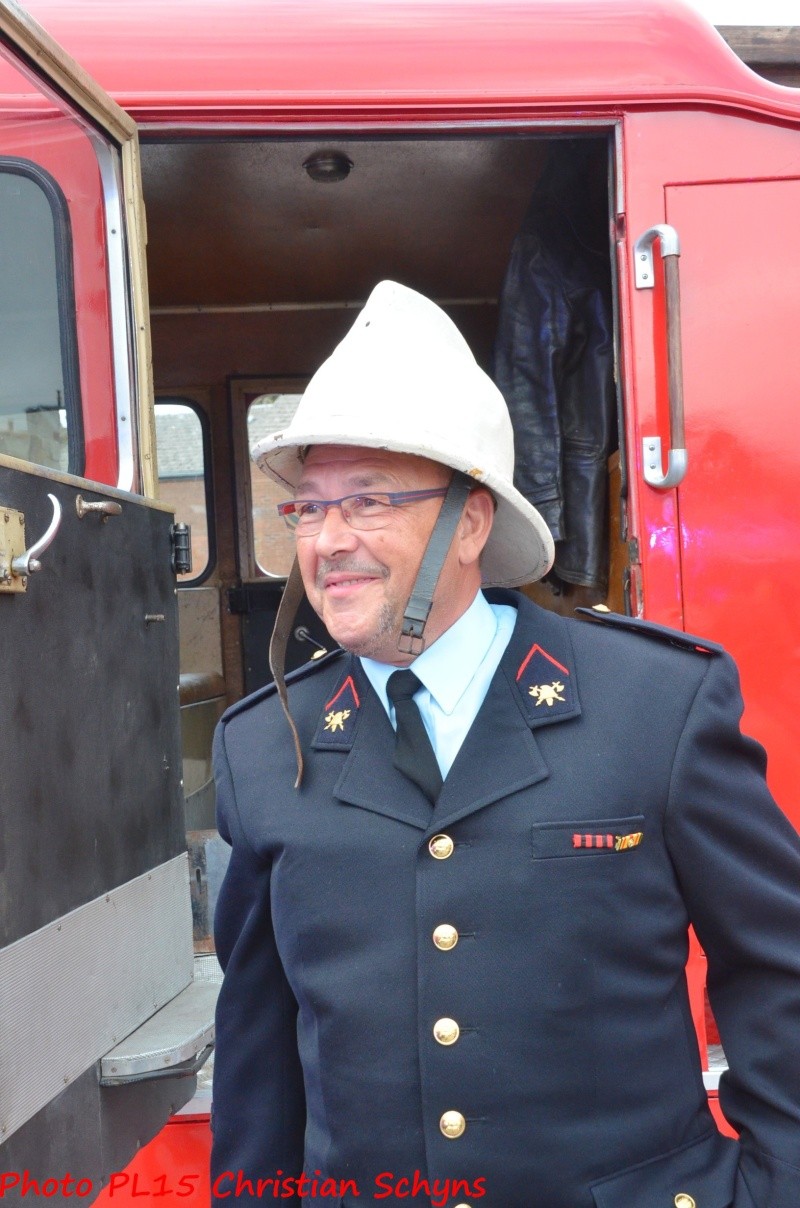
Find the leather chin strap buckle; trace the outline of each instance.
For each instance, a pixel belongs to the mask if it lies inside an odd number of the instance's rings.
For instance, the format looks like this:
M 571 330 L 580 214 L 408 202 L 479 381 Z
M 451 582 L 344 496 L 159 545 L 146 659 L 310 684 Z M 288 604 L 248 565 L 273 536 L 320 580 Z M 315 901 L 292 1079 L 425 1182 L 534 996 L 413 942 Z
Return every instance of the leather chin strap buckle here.
M 304 768 L 302 750 L 296 725 L 290 711 L 285 681 L 285 667 L 287 646 L 296 614 L 304 594 L 304 588 L 297 560 L 295 557 L 281 600 L 276 617 L 269 649 L 269 663 L 281 705 L 292 735 L 296 755 L 297 773 L 294 788 L 299 788 L 302 781 Z
M 421 631 L 418 633 L 406 633 L 405 628 L 399 637 L 397 647 L 399 652 L 405 654 L 409 654 L 415 657 L 421 653 L 425 647 L 425 640 Z
M 424 631 L 430 612 L 437 584 L 459 520 L 472 487 L 468 479 L 456 471 L 451 481 L 432 532 L 410 597 L 406 606 L 398 648 L 401 653 L 416 656 L 425 649 Z

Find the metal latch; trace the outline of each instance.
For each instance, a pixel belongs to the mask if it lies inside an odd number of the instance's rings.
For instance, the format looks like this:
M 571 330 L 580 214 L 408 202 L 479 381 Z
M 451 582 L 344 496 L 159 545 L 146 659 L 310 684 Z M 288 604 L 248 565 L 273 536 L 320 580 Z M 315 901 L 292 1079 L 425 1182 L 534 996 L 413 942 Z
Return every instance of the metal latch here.
M 15 575 L 11 570 L 13 562 L 25 552 L 24 513 L 8 508 L 1 508 L 0 513 L 0 592 L 22 592 L 26 590 L 27 581 L 24 577 Z
M 54 495 L 47 494 L 53 508 L 53 516 L 45 533 L 30 549 L 25 549 L 25 518 L 22 512 L 0 505 L 0 593 L 18 593 L 27 591 L 28 576 L 42 569 L 37 556 L 48 548 L 55 536 L 60 525 L 62 513 L 61 505 Z

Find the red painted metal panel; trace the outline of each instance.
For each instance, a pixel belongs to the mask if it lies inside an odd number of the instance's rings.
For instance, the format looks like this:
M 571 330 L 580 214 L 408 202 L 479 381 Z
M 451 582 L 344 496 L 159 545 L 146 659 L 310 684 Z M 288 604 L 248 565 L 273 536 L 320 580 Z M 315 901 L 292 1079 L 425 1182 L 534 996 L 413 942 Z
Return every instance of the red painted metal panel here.
M 673 99 L 708 98 L 751 105 L 769 112 L 800 113 L 797 96 L 752 74 L 697 12 L 671 0 L 651 0 L 634 5 L 627 0 L 456 0 L 336 0 L 192 0 L 165 5 L 159 0 L 84 0 L 65 6 L 62 0 L 28 0 L 30 11 L 113 96 L 139 120 L 207 116 L 214 120 L 280 110 L 296 120 L 298 110 L 438 108 L 466 103 L 485 107 L 535 102 L 541 109 L 574 115 L 598 104 L 621 108 Z
M 800 708 L 800 513 L 794 504 L 800 473 L 798 410 L 800 403 L 800 297 L 790 251 L 800 205 L 800 179 L 676 186 L 668 190 L 667 217 L 680 233 L 685 387 L 690 470 L 678 493 L 685 624 L 689 631 L 713 634 L 734 652 L 740 665 L 747 708 L 746 725 L 770 751 L 770 781 L 777 797 L 800 826 L 796 789 L 800 768 L 796 731 Z
M 86 458 L 84 476 L 111 485 L 117 485 L 117 444 L 107 266 L 104 197 L 97 156 L 86 128 L 45 99 L 11 64 L 0 59 L 0 95 L 5 99 L 0 115 L 0 149 L 5 154 L 28 160 L 46 170 L 60 186 L 67 203 L 72 244 L 77 335 Z M 5 98 L 16 93 L 13 108 Z
M 795 825 L 800 824 L 795 788 L 800 770 L 800 752 L 792 732 L 799 714 L 797 673 L 800 534 L 793 498 L 800 467 L 800 442 L 791 415 L 797 410 L 800 354 L 796 333 L 800 309 L 800 292 L 789 262 L 793 226 L 800 202 L 800 128 L 730 113 L 665 111 L 625 115 L 623 130 L 624 235 L 618 248 L 622 386 L 626 405 L 631 533 L 639 542 L 643 613 L 653 619 L 717 639 L 730 649 L 740 664 L 746 701 L 744 727 L 768 747 L 770 784 Z M 679 490 L 657 491 L 642 482 L 642 436 L 666 433 L 664 410 L 663 309 L 659 292 L 633 287 L 633 248 L 636 238 L 653 224 L 667 221 L 676 227 L 681 241 L 681 296 L 685 399 L 689 473 Z M 687 969 L 692 1012 L 703 1057 L 706 1051 L 705 959 L 694 940 Z M 734 1136 L 713 1093 L 709 1102 L 721 1131 Z
M 208 1115 L 193 1117 L 174 1116 L 162 1131 L 140 1151 L 126 1169 L 112 1174 L 108 1185 L 93 1202 L 100 1208 L 132 1208 L 141 1204 L 143 1199 L 150 1203 L 159 1200 L 192 1208 L 208 1208 L 210 1201 L 209 1169 L 211 1138 Z
M 800 576 L 800 529 L 792 509 L 793 484 L 800 469 L 800 448 L 791 425 L 800 377 L 800 349 L 795 338 L 800 300 L 787 258 L 800 196 L 800 130 L 724 114 L 665 112 L 626 117 L 624 147 L 627 238 L 619 256 L 624 276 L 621 305 L 633 534 L 640 540 L 645 615 L 724 642 L 740 663 L 747 706 L 744 725 L 770 750 L 770 785 L 796 825 L 800 820 L 793 792 L 800 770 L 800 755 L 791 732 L 798 714 L 796 585 Z M 632 249 L 635 238 L 656 221 L 674 224 L 681 239 L 682 334 L 689 473 L 678 491 L 661 492 L 642 483 L 641 437 L 655 433 L 666 436 L 659 400 L 665 373 L 657 353 L 659 337 L 658 293 L 632 288 Z
M 665 112 L 627 116 L 624 127 L 624 189 L 627 235 L 619 247 L 622 384 L 625 397 L 630 485 L 629 516 L 641 553 L 642 611 L 650 618 L 722 641 L 739 661 L 746 703 L 744 727 L 768 747 L 770 786 L 796 827 L 800 825 L 796 796 L 800 759 L 795 733 L 800 693 L 798 682 L 800 523 L 793 501 L 800 468 L 800 443 L 794 422 L 800 378 L 800 344 L 796 337 L 800 306 L 797 278 L 788 263 L 795 217 L 800 210 L 800 130 L 719 114 Z M 636 236 L 663 220 L 676 226 L 681 242 L 681 298 L 686 422 L 690 472 L 678 491 L 657 491 L 642 482 L 641 441 L 644 434 L 666 435 L 663 400 L 665 369 L 660 347 L 664 326 L 658 291 L 638 291 L 632 284 L 632 251 Z M 702 1056 L 706 1059 L 705 959 L 693 939 L 687 971 L 692 1011 Z M 721 1130 L 733 1135 L 713 1094 L 710 1103 Z

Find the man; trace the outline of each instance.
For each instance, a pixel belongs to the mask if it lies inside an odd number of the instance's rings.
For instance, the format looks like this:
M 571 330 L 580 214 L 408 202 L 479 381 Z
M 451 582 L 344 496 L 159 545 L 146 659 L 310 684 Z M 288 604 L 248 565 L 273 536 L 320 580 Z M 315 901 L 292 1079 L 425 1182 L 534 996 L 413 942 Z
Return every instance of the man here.
M 285 703 L 297 740 L 293 750 L 277 691 L 271 686 L 227 712 L 217 736 L 219 825 L 233 852 L 217 911 L 217 950 L 226 973 L 218 1008 L 212 1175 L 215 1197 L 358 1205 L 384 1200 L 458 1208 L 795 1208 L 800 1202 L 800 843 L 765 789 L 763 751 L 738 731 L 741 702 L 732 661 L 715 645 L 619 616 L 567 621 L 508 591 L 481 593 L 479 585 L 525 583 L 546 572 L 553 546 L 539 515 L 512 486 L 513 447 L 505 404 L 447 317 L 426 298 L 382 282 L 342 343 L 314 377 L 288 430 L 263 440 L 253 455 L 288 491 L 281 510 L 294 527 L 302 585 L 341 650 L 295 673 Z M 721 1102 L 742 1143 L 719 1136 L 707 1107 L 683 973 L 692 921 L 709 957 L 709 990 L 732 1071 L 721 1084 Z

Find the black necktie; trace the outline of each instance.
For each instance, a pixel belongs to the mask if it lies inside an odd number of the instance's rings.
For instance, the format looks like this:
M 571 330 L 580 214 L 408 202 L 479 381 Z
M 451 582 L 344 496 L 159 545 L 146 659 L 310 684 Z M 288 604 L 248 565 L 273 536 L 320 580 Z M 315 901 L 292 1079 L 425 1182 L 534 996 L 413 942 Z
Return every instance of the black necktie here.
M 394 766 L 420 787 L 431 803 L 435 803 L 442 786 L 442 776 L 429 738 L 413 695 L 421 686 L 421 682 L 411 670 L 397 670 L 389 677 L 386 687 L 388 697 L 395 709 L 396 725 L 396 738 Z

